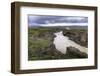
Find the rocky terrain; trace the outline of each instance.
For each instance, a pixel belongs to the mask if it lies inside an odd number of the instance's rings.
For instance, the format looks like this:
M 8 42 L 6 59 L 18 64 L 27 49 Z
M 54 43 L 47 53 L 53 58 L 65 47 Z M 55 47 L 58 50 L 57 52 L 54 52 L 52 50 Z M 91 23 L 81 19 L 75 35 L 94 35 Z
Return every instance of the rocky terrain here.
M 50 59 L 48 60 L 55 59 L 70 59 L 83 58 L 87 58 L 88 56 L 88 55 L 82 52 L 79 51 L 81 50 L 74 48 L 76 47 L 71 47 L 71 46 L 67 48 L 68 52 L 65 54 L 63 54 L 56 49 L 53 43 L 54 38 L 54 36 L 55 38 L 54 33 L 59 31 L 63 31 L 64 36 L 68 36 L 70 40 L 72 40 L 77 43 L 81 45 L 82 46 L 88 47 L 88 43 L 87 45 L 88 41 L 87 43 L 88 40 L 87 35 L 88 37 L 87 30 L 88 29 L 78 29 L 80 28 L 76 29 L 69 29 L 57 27 L 53 28 L 43 27 L 45 28 L 29 28 L 28 31 L 28 60 L 46 60 Z

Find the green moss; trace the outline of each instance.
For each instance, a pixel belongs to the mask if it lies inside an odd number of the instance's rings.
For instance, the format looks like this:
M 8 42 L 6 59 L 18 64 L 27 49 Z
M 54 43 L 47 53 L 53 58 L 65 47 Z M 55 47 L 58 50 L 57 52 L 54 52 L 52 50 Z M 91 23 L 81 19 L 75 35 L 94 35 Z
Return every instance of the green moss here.
M 77 33 L 78 35 L 82 33 L 86 33 L 87 31 L 88 30 L 81 29 L 77 29 L 67 30 L 63 28 L 29 28 L 28 31 L 28 60 L 41 60 L 56 59 L 68 59 L 77 58 L 77 56 L 66 54 L 68 55 L 64 54 L 63 54 L 55 49 L 55 46 L 54 48 L 50 47 L 53 45 L 53 40 L 54 38 L 53 33 L 57 32 L 62 30 L 62 31 L 66 32 Z

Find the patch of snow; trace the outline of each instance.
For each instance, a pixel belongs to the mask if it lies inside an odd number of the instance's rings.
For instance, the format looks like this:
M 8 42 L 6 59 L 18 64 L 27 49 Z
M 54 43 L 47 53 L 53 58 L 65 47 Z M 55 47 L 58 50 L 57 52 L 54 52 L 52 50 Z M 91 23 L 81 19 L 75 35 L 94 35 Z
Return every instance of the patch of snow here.
M 82 52 L 83 52 L 87 53 L 88 49 L 87 51 L 88 48 L 82 46 L 69 39 L 69 37 L 65 36 L 64 36 L 62 31 L 58 32 L 53 34 L 57 37 L 54 38 L 54 42 L 53 42 L 57 50 L 64 54 L 68 53 L 67 52 L 67 47 L 71 47 L 70 46 L 74 47 L 78 49 Z

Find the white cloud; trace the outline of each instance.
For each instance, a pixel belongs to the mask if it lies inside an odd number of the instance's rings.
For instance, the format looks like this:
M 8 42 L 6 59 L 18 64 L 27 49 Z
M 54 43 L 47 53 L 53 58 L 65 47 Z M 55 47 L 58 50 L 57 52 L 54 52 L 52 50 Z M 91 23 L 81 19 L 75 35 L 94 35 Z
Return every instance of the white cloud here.
M 66 19 L 67 20 L 81 20 L 86 18 L 84 17 L 73 17 L 75 16 L 72 17 L 62 18 L 62 20 Z
M 87 26 L 89 24 L 87 23 L 56 23 L 50 24 L 51 23 L 47 24 L 42 24 L 39 26 Z

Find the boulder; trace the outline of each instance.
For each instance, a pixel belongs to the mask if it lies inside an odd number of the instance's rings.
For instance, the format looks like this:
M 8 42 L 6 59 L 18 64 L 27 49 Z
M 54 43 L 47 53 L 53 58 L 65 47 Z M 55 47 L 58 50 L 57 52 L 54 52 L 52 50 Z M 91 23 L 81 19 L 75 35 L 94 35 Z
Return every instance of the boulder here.
M 72 56 L 76 58 L 76 57 L 79 58 L 87 58 L 88 56 L 86 53 L 82 52 L 76 48 L 75 47 L 71 47 L 71 46 L 67 48 L 67 53 L 65 54 Z

